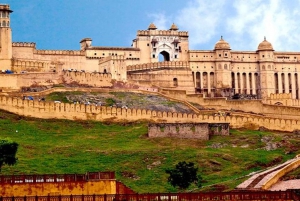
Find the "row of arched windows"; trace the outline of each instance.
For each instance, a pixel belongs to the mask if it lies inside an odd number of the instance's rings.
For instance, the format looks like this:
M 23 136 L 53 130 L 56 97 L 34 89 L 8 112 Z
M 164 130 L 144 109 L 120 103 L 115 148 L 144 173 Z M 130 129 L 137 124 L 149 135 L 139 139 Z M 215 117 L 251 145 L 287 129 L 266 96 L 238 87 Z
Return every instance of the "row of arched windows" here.
M 7 12 L 2 12 L 4 11 L 0 12 L 0 18 L 8 18 L 9 17 L 9 13 Z
M 1 24 L 1 20 L 0 23 L 0 27 L 9 27 L 9 21 L 6 22 L 4 19 Z

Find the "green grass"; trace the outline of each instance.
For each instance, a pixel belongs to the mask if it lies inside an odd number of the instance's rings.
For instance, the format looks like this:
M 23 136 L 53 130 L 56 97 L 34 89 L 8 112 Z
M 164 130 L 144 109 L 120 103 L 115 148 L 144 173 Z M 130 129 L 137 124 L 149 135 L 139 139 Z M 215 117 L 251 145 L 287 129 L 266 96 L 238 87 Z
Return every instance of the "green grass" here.
M 117 179 L 139 193 L 154 192 L 173 192 L 177 190 L 167 183 L 167 175 L 164 170 L 173 167 L 180 161 L 194 162 L 199 168 L 199 172 L 205 181 L 203 185 L 205 190 L 212 190 L 216 186 L 206 187 L 215 184 L 224 185 L 227 190 L 232 189 L 242 181 L 241 177 L 249 173 L 266 167 L 286 160 L 295 156 L 299 151 L 286 155 L 284 148 L 273 151 L 267 151 L 260 149 L 262 145 L 260 141 L 262 136 L 271 135 L 280 140 L 285 135 L 289 135 L 292 143 L 299 144 L 300 139 L 294 138 L 290 134 L 240 130 L 231 130 L 231 136 L 214 136 L 208 141 L 185 139 L 155 138 L 147 138 L 147 123 L 142 122 L 117 124 L 86 121 L 48 120 L 26 118 L 0 111 L 0 135 L 2 139 L 8 137 L 20 144 L 17 155 L 18 163 L 12 167 L 4 166 L 1 174 L 41 174 L 64 173 L 84 173 L 88 171 L 115 171 Z M 228 144 L 221 149 L 210 148 L 213 143 Z M 152 164 L 158 161 L 162 163 L 156 166 Z M 242 148 L 247 143 L 248 147 Z

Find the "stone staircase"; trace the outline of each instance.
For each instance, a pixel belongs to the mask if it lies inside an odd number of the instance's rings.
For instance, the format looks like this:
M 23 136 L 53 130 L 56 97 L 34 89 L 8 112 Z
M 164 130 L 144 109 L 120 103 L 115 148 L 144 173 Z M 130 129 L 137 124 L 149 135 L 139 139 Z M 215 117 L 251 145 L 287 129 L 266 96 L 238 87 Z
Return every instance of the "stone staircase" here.
M 284 163 L 271 168 L 264 171 L 251 174 L 252 176 L 248 179 L 236 187 L 237 190 L 262 190 L 265 183 L 269 181 L 272 178 L 280 171 L 284 168 L 299 160 L 299 158 L 295 158 L 289 160 Z

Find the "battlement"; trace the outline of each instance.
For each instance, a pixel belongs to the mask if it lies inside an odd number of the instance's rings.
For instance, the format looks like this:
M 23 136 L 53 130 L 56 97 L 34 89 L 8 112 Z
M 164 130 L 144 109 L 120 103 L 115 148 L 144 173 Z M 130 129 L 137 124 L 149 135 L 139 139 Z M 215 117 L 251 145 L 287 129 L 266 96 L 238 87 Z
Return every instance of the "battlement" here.
M 80 51 L 68 50 L 34 50 L 34 54 L 47 55 L 62 55 L 79 56 L 85 56 L 85 55 L 84 51 Z
M 84 72 L 76 71 L 78 72 L 65 70 L 63 72 L 64 83 L 71 83 L 75 82 L 79 84 L 91 86 L 96 87 L 111 87 L 112 85 L 111 81 L 112 79 L 112 75 L 109 73 L 96 73 Z
M 185 61 L 167 61 L 163 62 L 154 62 L 150 63 L 142 64 L 131 65 L 127 66 L 127 72 L 133 71 L 148 70 L 153 69 L 170 68 L 189 68 L 189 62 Z
M 97 46 L 93 46 L 86 49 L 89 50 L 117 50 L 132 51 L 140 51 L 140 49 L 139 48 L 125 47 L 111 47 Z
M 42 102 L 34 100 L 23 100 L 20 98 L 15 98 L 4 96 L 0 96 L 0 109 L 15 113 L 21 115 L 47 119 L 52 118 L 76 120 L 112 121 L 122 121 L 125 119 L 128 121 L 137 121 L 142 119 L 152 121 L 150 122 L 177 123 L 199 123 L 203 122 L 212 123 L 229 123 L 232 128 L 246 128 L 250 125 L 252 129 L 257 129 L 260 127 L 264 127 L 268 129 L 282 131 L 289 131 L 300 130 L 300 120 L 292 119 L 285 119 L 267 116 L 259 116 L 248 114 L 241 114 L 226 116 L 216 116 L 212 114 L 202 113 L 202 114 L 167 112 L 142 109 L 131 109 L 121 108 L 102 106 L 66 103 Z M 290 113 L 296 110 L 300 113 L 300 108 L 288 108 L 287 106 L 286 111 Z M 277 108 L 281 110 L 278 106 L 267 106 L 270 107 L 274 107 L 274 111 Z
M 31 47 L 35 49 L 36 49 L 36 43 L 32 42 L 13 42 L 12 45 L 14 47 Z
M 170 36 L 177 36 L 188 37 L 188 32 L 186 31 L 181 31 L 165 30 L 138 30 L 137 32 L 137 36 L 149 36 L 153 35 Z

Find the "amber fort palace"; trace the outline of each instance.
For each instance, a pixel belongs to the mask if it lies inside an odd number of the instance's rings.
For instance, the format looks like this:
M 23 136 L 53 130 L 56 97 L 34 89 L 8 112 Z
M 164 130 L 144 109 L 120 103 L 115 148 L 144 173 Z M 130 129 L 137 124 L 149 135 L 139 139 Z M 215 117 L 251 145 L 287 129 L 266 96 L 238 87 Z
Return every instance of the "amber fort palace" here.
M 154 86 L 181 90 L 185 90 L 189 93 L 201 93 L 208 97 L 229 97 L 235 94 L 248 94 L 258 98 L 266 98 L 273 94 L 280 94 L 289 93 L 293 99 L 299 99 L 300 95 L 299 85 L 300 79 L 298 72 L 300 68 L 300 52 L 285 52 L 275 51 L 271 43 L 264 38 L 255 51 L 241 51 L 231 50 L 230 44 L 221 37 L 212 50 L 189 50 L 189 35 L 187 31 L 180 31 L 176 25 L 172 24 L 169 30 L 158 30 L 152 22 L 146 30 L 139 30 L 130 47 L 112 47 L 92 46 L 92 38 L 85 38 L 80 41 L 80 50 L 38 50 L 34 42 L 12 42 L 12 31 L 10 27 L 10 17 L 12 11 L 8 5 L 0 5 L 0 71 L 11 70 L 13 74 L 2 76 L 0 80 L 0 87 L 2 91 L 17 90 L 21 87 L 36 84 L 44 85 L 59 82 L 60 73 L 64 70 L 74 70 L 80 72 L 96 72 L 110 75 L 112 80 L 133 83 L 140 85 Z M 34 73 L 35 82 L 30 81 L 30 75 L 22 75 L 22 73 L 30 74 Z

